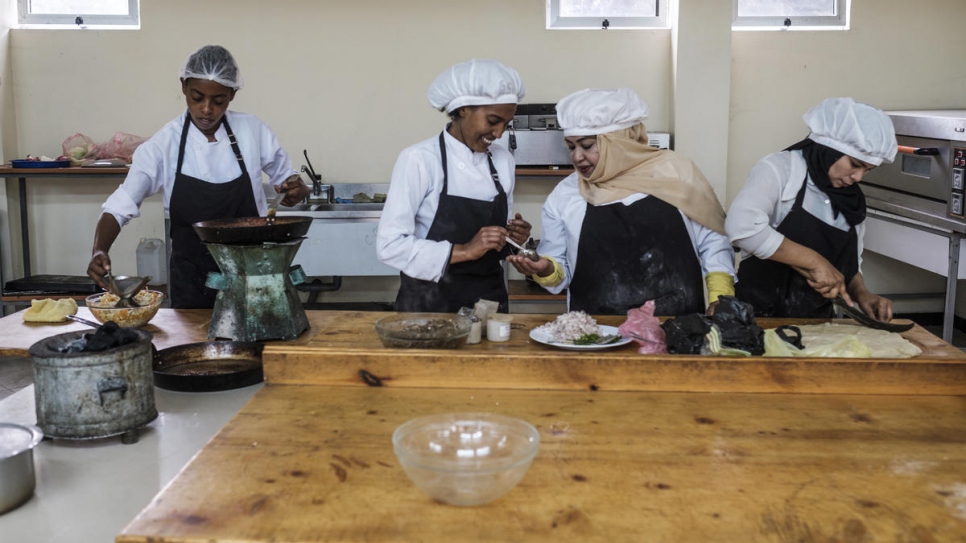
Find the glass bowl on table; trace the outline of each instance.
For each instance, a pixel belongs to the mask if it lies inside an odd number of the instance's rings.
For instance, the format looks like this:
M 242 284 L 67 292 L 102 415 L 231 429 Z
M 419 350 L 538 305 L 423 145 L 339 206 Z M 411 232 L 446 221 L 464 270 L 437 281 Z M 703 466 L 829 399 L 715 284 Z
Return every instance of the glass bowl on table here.
M 139 327 L 148 323 L 157 313 L 164 298 L 164 293 L 157 291 L 144 289 L 131 298 L 138 305 L 134 307 L 115 307 L 121 298 L 108 292 L 91 295 L 86 298 L 86 305 L 94 317 L 101 323 L 112 321 L 121 327 Z
M 385 347 L 394 348 L 440 349 L 455 349 L 465 344 L 472 324 L 470 319 L 461 315 L 440 313 L 401 313 L 380 318 L 375 324 L 376 331 Z
M 508 493 L 522 480 L 538 451 L 540 440 L 539 432 L 534 426 L 520 419 L 492 413 L 450 413 L 426 416 L 408 421 L 396 429 L 392 439 L 395 453 L 406 474 L 420 490 L 441 502 L 459 506 L 476 506 L 492 501 Z

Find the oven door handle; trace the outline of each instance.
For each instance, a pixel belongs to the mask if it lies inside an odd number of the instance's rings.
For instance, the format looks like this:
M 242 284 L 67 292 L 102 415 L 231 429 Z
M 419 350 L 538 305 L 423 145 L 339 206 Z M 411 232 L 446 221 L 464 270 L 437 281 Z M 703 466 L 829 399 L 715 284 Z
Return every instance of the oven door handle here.
M 912 154 L 919 155 L 926 155 L 935 156 L 940 154 L 939 149 L 934 147 L 918 148 L 908 146 L 898 145 L 898 151 L 902 153 Z

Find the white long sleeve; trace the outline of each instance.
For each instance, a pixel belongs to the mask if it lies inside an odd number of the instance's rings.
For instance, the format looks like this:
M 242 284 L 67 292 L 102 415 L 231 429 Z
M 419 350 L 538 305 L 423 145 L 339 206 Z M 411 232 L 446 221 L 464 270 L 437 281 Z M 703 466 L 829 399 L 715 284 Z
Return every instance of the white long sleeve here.
M 435 218 L 443 183 L 443 175 L 437 135 L 405 149 L 400 154 L 394 167 L 385 205 L 379 223 L 376 248 L 380 261 L 417 279 L 438 282 L 447 267 L 453 244 L 450 240 L 432 241 L 426 239 Z M 493 183 L 485 153 L 477 153 L 445 132 L 444 140 L 446 145 L 449 174 L 448 195 L 492 202 L 498 193 Z M 494 144 L 490 148 L 501 185 L 508 198 L 508 221 L 512 214 L 515 163 L 511 154 L 502 146 Z
M 179 148 L 186 112 L 167 124 L 135 151 L 130 169 L 124 181 L 102 206 L 102 211 L 113 215 L 121 226 L 140 215 L 140 206 L 144 199 L 163 190 L 164 213 L 168 216 L 171 191 L 174 185 Z M 267 203 L 262 185 L 264 171 L 269 184 L 277 186 L 296 173 L 288 154 L 283 150 L 270 127 L 253 115 L 227 110 L 226 116 L 234 134 L 250 175 L 257 208 L 263 216 L 267 211 Z M 184 174 L 212 183 L 224 183 L 236 179 L 241 173 L 223 124 L 216 133 L 216 142 L 210 142 L 194 125 L 190 123 L 182 170 Z

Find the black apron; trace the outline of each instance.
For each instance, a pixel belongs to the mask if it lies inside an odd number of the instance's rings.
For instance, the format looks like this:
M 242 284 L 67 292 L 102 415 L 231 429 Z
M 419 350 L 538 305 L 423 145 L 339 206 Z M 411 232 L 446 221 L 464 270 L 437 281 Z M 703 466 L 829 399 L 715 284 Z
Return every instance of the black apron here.
M 833 304 L 809 286 L 805 277 L 786 264 L 771 260 L 763 260 L 752 256 L 740 262 L 736 287 L 736 297 L 740 300 L 751 304 L 757 317 L 818 318 L 832 318 L 834 311 Z M 807 174 L 791 210 L 778 226 L 776 230 L 790 240 L 816 251 L 844 275 L 847 286 L 858 271 L 858 254 L 857 235 L 853 225 L 847 232 L 828 224 L 806 211 L 802 206 L 809 178 Z
M 577 262 L 569 288 L 571 311 L 581 310 L 593 315 L 625 315 L 631 308 L 638 308 L 649 300 L 655 300 L 655 315 L 674 316 L 705 312 L 702 269 L 691 239 L 678 209 L 652 195 L 626 206 L 620 203 L 597 206 L 588 203 L 578 243 Z
M 400 287 L 395 303 L 395 311 L 414 312 L 432 312 L 455 313 L 462 307 L 473 307 L 478 300 L 483 299 L 499 302 L 499 312 L 508 312 L 508 295 L 504 279 L 504 270 L 500 263 L 502 252 L 490 250 L 477 260 L 450 264 L 438 282 L 419 280 L 402 273 Z M 443 132 L 439 137 L 443 174 L 443 185 L 436 214 L 426 239 L 433 241 L 448 241 L 455 244 L 468 243 L 484 226 L 506 226 L 508 211 L 508 201 L 489 152 L 487 158 L 491 177 L 498 193 L 492 202 L 448 195 L 447 157 Z
M 221 184 L 211 183 L 181 173 L 190 121 L 190 113 L 186 118 L 180 143 L 176 173 L 169 204 L 170 236 L 172 243 L 170 266 L 169 293 L 172 308 L 212 308 L 218 291 L 205 287 L 205 282 L 209 272 L 218 272 L 219 268 L 207 248 L 200 240 L 192 227 L 192 223 L 208 220 L 259 216 L 249 175 L 243 158 L 227 119 L 222 120 L 242 174 L 230 182 Z

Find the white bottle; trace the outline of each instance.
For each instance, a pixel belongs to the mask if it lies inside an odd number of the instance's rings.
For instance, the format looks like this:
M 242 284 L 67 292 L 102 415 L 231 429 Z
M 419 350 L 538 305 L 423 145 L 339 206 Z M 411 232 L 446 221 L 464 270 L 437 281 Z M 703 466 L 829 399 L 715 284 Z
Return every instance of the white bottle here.
M 136 250 L 138 276 L 152 276 L 148 284 L 152 286 L 163 285 L 167 283 L 166 249 L 164 241 L 156 238 L 142 238 L 139 243 Z

